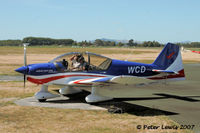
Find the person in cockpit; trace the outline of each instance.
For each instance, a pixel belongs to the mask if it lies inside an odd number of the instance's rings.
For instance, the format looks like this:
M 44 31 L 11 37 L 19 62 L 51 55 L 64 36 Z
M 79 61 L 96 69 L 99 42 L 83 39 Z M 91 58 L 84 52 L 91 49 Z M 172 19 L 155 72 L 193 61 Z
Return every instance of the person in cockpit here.
M 87 63 L 84 58 L 83 56 L 79 58 L 80 66 L 79 65 L 79 70 L 83 70 L 83 71 L 87 69 Z
M 69 59 L 72 61 L 72 71 L 86 70 L 86 66 L 87 64 L 82 54 L 77 54 L 73 56 Z
M 66 71 L 68 67 L 68 62 L 64 59 L 63 59 L 62 63 L 65 68 Z
M 78 70 L 79 66 L 81 65 L 79 61 L 79 58 L 82 56 L 79 54 L 75 54 L 75 55 L 70 58 L 70 59 L 72 63 L 71 66 L 72 64 L 72 71 L 74 71 Z

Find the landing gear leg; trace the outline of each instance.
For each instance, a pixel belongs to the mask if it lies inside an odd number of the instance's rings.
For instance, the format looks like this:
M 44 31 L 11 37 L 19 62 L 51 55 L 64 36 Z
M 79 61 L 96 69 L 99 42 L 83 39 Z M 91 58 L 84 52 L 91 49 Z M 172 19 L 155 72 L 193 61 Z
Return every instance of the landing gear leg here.
M 91 103 L 95 103 L 99 102 L 106 101 L 113 99 L 113 98 L 108 97 L 104 96 L 101 96 L 98 92 L 97 88 L 93 86 L 92 89 L 91 94 L 89 95 L 85 98 L 86 102 Z
M 65 95 L 69 95 L 78 93 L 82 91 L 83 90 L 73 88 L 72 86 L 66 86 L 68 87 L 61 88 L 59 91 L 60 94 Z
M 42 85 L 41 90 L 39 92 L 35 93 L 35 98 L 38 99 L 39 102 L 45 102 L 47 98 L 48 99 L 57 97 L 61 96 L 59 95 L 50 93 L 48 90 L 48 86 L 44 85 Z

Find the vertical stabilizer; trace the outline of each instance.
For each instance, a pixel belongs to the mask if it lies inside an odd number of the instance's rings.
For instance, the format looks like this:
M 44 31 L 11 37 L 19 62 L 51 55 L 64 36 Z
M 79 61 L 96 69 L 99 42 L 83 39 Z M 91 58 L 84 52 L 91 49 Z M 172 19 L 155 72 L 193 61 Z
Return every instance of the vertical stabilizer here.
M 171 43 L 168 43 L 163 49 L 162 51 L 156 59 L 153 64 L 157 66 L 159 70 L 173 71 L 179 73 L 174 77 L 173 75 L 174 79 L 175 77 L 179 78 L 183 77 L 181 78 L 185 77 L 183 65 L 182 60 L 181 54 L 181 50 L 180 50 L 179 46 Z

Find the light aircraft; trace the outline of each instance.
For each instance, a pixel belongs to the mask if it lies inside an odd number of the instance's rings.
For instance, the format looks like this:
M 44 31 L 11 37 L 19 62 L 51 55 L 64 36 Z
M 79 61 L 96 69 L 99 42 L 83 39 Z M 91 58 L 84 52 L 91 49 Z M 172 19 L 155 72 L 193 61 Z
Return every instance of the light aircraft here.
M 48 99 L 57 97 L 61 95 L 75 94 L 81 92 L 80 87 L 86 86 L 91 88 L 91 94 L 85 97 L 86 102 L 91 103 L 95 103 L 110 100 L 114 97 L 109 97 L 101 95 L 99 92 L 102 87 L 105 88 L 109 86 L 138 85 L 138 86 L 148 84 L 155 82 L 184 80 L 185 78 L 184 70 L 182 62 L 181 51 L 178 45 L 167 43 L 159 55 L 156 59 L 152 64 L 148 64 L 125 61 L 114 59 L 109 58 L 104 56 L 93 53 L 87 52 L 82 53 L 76 52 L 67 53 L 59 56 L 52 60 L 46 63 L 31 64 L 27 65 L 26 60 L 26 44 L 24 44 L 24 66 L 14 70 L 20 73 L 24 74 L 24 85 L 26 79 L 31 82 L 42 86 L 40 91 L 35 94 L 36 99 L 40 102 L 44 102 Z M 72 64 L 73 64 L 72 58 L 78 55 L 84 59 L 84 63 L 87 64 L 84 69 L 74 69 Z M 48 85 L 57 85 L 63 87 L 59 91 L 60 95 L 54 94 L 48 91 Z

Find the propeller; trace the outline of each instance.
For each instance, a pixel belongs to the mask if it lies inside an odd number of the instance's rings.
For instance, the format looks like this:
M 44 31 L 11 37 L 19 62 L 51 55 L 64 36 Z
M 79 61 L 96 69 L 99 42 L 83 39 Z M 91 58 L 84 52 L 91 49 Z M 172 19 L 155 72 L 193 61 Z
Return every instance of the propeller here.
M 28 72 L 27 60 L 26 51 L 26 46 L 30 45 L 28 44 L 30 43 L 23 43 L 24 49 L 24 66 L 27 68 L 25 73 L 24 74 L 24 89 L 25 87 L 26 79 L 26 75 Z

